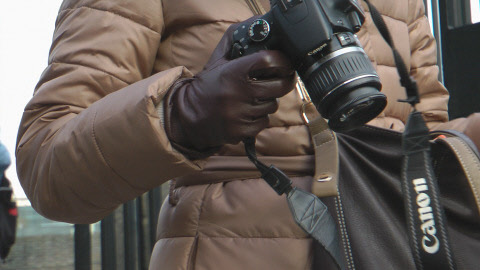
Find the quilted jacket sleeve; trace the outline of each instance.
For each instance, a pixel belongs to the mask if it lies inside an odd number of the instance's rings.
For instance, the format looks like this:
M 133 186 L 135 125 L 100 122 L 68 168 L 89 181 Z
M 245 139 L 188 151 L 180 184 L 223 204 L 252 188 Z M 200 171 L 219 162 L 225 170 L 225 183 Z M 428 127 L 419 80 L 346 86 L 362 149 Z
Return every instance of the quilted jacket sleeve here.
M 16 153 L 18 175 L 24 189 L 34 208 L 41 214 L 51 219 L 75 223 L 91 223 L 99 220 L 121 204 L 176 176 L 200 169 L 202 162 L 192 162 L 172 149 L 161 125 L 155 108 L 171 85 L 179 78 L 192 76 L 190 72 L 181 66 L 151 76 L 152 70 L 164 25 L 163 21 L 161 1 L 139 0 L 110 1 L 104 0 L 66 0 L 61 6 L 57 20 L 48 65 L 41 77 L 32 99 L 26 106 L 19 130 Z
M 448 100 L 449 96 L 448 92 L 445 88 L 438 80 L 438 74 L 439 72 L 436 59 L 436 43 L 431 33 L 428 20 L 425 14 L 425 8 L 422 0 L 409 0 L 408 30 L 409 30 L 411 54 L 411 74 L 417 81 L 421 101 L 417 106 L 418 111 L 422 111 L 428 126 L 432 128 L 441 123 L 448 121 Z

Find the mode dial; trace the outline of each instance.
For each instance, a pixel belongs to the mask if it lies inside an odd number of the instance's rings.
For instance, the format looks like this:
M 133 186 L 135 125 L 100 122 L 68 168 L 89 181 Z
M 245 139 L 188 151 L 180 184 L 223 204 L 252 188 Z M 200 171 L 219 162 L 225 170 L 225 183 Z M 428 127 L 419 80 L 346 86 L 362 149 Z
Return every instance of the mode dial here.
M 248 30 L 248 35 L 251 40 L 255 42 L 260 42 L 265 40 L 268 36 L 270 32 L 270 26 L 269 24 L 266 20 L 262 19 L 257 19 L 251 24 Z

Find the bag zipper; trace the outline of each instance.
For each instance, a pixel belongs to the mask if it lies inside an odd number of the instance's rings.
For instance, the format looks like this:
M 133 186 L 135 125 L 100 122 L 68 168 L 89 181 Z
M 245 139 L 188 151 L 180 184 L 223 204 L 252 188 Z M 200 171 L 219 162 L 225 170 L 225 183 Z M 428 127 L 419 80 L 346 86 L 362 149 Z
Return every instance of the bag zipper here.
M 245 0 L 247 4 L 255 16 L 256 15 L 263 15 L 265 12 L 264 8 L 259 4 L 257 0 Z
M 355 270 L 355 266 L 351 247 L 347 229 L 346 230 L 346 225 L 343 208 L 343 205 L 339 194 L 338 196 L 334 198 L 336 214 L 337 214 L 337 220 L 339 224 L 342 242 L 343 242 L 343 249 L 346 260 L 347 265 L 347 269 L 351 270 Z

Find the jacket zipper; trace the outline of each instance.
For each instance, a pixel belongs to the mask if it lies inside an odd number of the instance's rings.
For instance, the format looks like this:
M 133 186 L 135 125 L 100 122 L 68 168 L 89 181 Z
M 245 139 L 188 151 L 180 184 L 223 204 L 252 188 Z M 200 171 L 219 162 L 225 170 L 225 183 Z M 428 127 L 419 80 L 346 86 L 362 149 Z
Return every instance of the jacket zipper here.
M 266 12 L 265 11 L 261 5 L 262 4 L 259 4 L 257 0 L 245 0 L 247 4 L 255 16 L 256 15 L 262 15 Z

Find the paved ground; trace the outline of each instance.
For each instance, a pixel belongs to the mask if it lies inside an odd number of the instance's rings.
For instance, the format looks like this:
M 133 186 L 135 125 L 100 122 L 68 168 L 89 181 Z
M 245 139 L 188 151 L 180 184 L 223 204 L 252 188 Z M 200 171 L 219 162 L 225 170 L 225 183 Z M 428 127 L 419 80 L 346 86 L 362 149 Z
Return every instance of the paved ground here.
M 19 207 L 19 214 L 17 238 L 5 263 L 0 262 L 0 270 L 6 270 L 74 270 L 74 256 L 73 225 L 50 221 L 38 215 L 29 207 Z M 98 226 L 93 225 L 92 228 L 92 270 L 101 269 L 100 250 L 99 231 L 94 231 Z
M 61 236 L 50 236 L 46 236 L 28 237 L 20 238 L 12 249 L 9 256 L 4 264 L 0 263 L 0 269 L 5 270 L 35 270 L 39 269 L 58 270 L 74 270 L 73 237 Z M 100 252 L 93 250 L 92 255 L 92 270 L 101 269 Z M 99 243 L 92 243 L 92 246 L 99 246 Z

